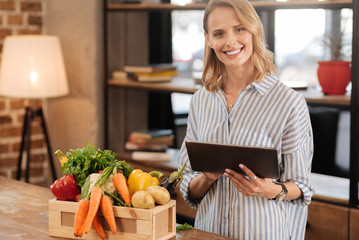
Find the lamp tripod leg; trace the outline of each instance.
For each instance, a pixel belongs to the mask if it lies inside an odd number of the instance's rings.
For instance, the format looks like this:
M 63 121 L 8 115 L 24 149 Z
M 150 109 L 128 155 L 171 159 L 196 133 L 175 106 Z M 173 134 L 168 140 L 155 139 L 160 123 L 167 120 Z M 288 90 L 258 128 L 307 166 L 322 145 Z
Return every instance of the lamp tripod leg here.
M 54 162 L 53 161 L 52 152 L 49 138 L 46 126 L 46 124 L 42 109 L 41 107 L 39 110 L 39 115 L 41 118 L 41 122 L 45 138 L 46 141 L 48 154 L 50 165 L 51 170 L 54 182 L 57 179 Z
M 29 182 L 30 161 L 31 140 L 31 125 L 33 117 L 33 110 L 29 108 L 28 107 L 27 114 L 27 132 L 26 130 L 27 137 L 26 143 L 27 142 L 26 148 L 27 156 L 26 168 L 25 175 L 25 181 L 28 182 Z
M 18 167 L 17 170 L 16 179 L 19 180 L 20 180 L 21 176 L 22 169 L 21 169 L 23 153 L 25 143 L 25 139 L 27 131 L 28 125 L 28 118 L 30 109 L 27 106 L 25 112 L 24 116 L 23 125 L 22 135 L 22 139 L 19 151 Z

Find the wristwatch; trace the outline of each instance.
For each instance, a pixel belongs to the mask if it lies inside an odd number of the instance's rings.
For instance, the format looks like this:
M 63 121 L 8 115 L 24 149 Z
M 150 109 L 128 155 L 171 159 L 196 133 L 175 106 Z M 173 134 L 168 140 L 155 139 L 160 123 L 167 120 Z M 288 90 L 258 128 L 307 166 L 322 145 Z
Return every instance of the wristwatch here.
M 288 191 L 285 185 L 281 182 L 273 182 L 276 184 L 281 186 L 282 188 L 281 192 L 274 198 L 272 198 L 272 200 L 277 201 L 282 201 L 285 197 L 287 195 Z

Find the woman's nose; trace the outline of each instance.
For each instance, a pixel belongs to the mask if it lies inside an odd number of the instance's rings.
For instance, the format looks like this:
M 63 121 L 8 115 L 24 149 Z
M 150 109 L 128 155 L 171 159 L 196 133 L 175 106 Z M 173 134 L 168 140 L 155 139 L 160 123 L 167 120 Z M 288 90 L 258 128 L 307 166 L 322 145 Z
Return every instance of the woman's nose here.
M 226 46 L 232 46 L 236 44 L 236 39 L 234 35 L 235 34 L 228 34 L 226 40 Z

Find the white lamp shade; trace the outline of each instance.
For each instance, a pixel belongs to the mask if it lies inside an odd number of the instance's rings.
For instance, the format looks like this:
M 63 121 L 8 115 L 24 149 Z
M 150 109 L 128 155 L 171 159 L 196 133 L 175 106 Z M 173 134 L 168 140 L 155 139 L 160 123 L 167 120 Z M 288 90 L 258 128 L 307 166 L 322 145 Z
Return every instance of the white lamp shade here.
M 64 63 L 59 39 L 55 36 L 37 35 L 19 35 L 6 37 L 4 41 L 0 72 L 0 95 L 18 98 L 42 98 L 57 97 L 65 95 L 69 93 L 69 91 Z

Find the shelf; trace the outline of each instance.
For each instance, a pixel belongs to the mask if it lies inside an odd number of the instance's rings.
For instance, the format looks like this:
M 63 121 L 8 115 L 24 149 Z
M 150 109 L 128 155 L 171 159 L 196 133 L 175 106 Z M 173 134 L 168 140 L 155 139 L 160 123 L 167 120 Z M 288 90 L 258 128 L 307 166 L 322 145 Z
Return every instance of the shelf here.
M 206 5 L 207 4 L 194 4 L 178 5 L 166 3 L 158 4 L 152 4 L 139 3 L 135 4 L 109 4 L 108 6 L 108 10 L 112 11 L 116 11 L 121 10 L 119 11 L 125 10 L 123 11 L 132 10 L 170 10 L 168 11 L 177 10 L 204 10 Z
M 108 81 L 108 86 L 119 87 L 133 89 L 151 91 L 170 92 L 187 93 L 192 94 L 200 88 L 200 85 L 196 85 L 194 79 L 187 78 L 175 77 L 169 82 L 147 83 L 138 82 L 130 80 L 113 80 L 113 79 Z
M 144 161 L 139 160 L 135 160 L 131 157 L 131 153 L 130 152 L 126 152 L 118 153 L 117 158 L 119 159 L 123 159 L 130 162 L 131 163 L 139 163 L 149 168 L 158 169 L 156 170 L 163 171 L 161 170 L 172 172 L 177 170 L 178 169 L 178 165 L 179 149 L 168 149 L 167 151 L 171 156 L 171 160 L 169 161 L 156 161 L 142 160 Z
M 344 108 L 350 108 L 351 100 L 351 99 L 350 95 L 324 95 L 323 93 L 316 90 L 309 90 L 305 91 L 298 91 L 303 94 L 308 104 L 312 105 L 329 106 Z
M 133 89 L 149 91 L 166 92 L 173 92 L 193 94 L 196 91 L 202 86 L 196 85 L 194 79 L 186 78 L 176 77 L 170 82 L 148 83 L 143 83 L 130 80 L 112 80 L 114 79 L 108 81 L 108 86 L 115 87 L 125 88 L 129 89 Z M 313 105 L 321 105 L 345 108 L 349 108 L 351 99 L 350 95 L 325 95 L 319 91 L 311 90 L 306 91 L 298 91 L 303 94 L 308 104 Z
M 311 173 L 310 177 L 314 188 L 315 189 L 315 193 L 313 197 L 313 200 L 328 202 L 332 202 L 341 205 L 348 205 L 349 201 L 349 179 L 315 173 Z
M 257 9 L 273 9 L 271 10 L 278 9 L 314 8 L 322 8 L 333 9 L 348 8 L 352 7 L 352 0 L 329 0 L 325 1 L 309 0 L 294 0 L 286 2 L 267 1 L 269 2 L 257 1 L 251 1 L 251 4 Z M 178 5 L 166 3 L 158 4 L 147 4 L 143 3 L 131 4 L 123 4 L 116 3 L 108 5 L 107 10 L 112 11 L 122 11 L 129 10 L 148 11 L 148 10 L 155 11 L 162 11 L 166 10 L 170 11 L 175 10 L 204 10 L 206 6 L 205 3 Z

